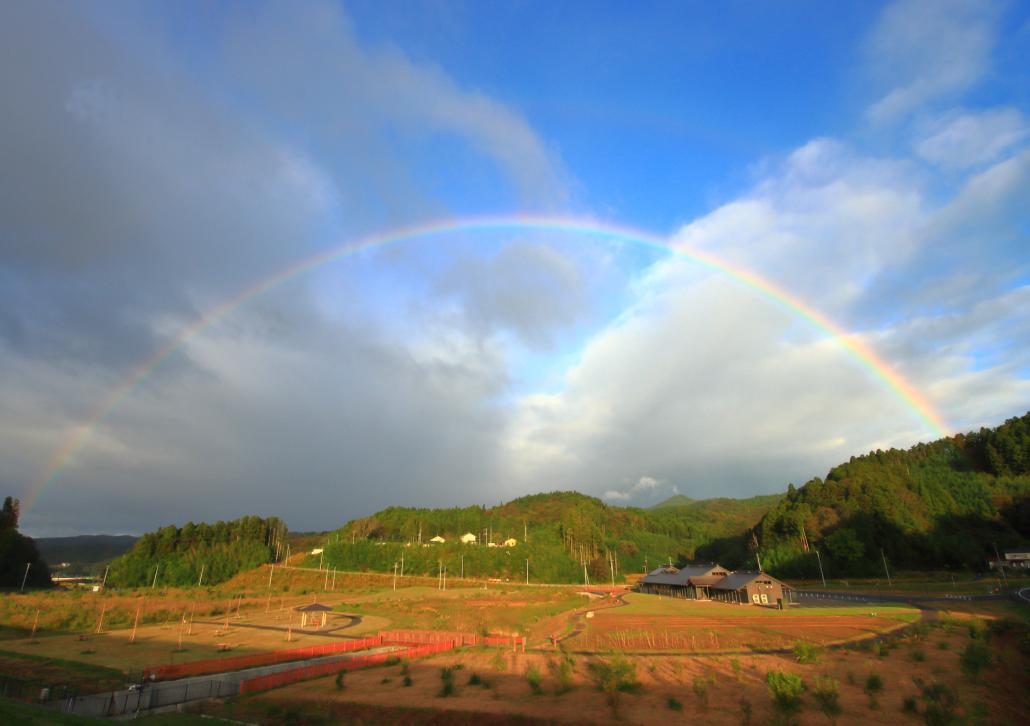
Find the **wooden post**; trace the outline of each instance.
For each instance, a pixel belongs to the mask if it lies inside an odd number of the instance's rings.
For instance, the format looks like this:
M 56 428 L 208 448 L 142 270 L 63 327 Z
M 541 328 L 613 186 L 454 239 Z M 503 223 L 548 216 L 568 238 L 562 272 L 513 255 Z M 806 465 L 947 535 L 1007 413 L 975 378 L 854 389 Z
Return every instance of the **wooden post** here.
M 396 591 L 397 577 L 397 568 L 398 566 L 396 562 L 395 561 L 394 565 L 393 590 Z
M 136 635 L 141 606 L 142 605 L 138 605 L 135 616 L 134 623 L 132 631 L 130 638 L 130 643 L 134 643 Z
M 327 566 L 325 573 L 324 590 L 328 590 L 329 588 L 329 575 L 330 575 L 328 567 Z
M 266 614 L 270 612 L 270 605 L 271 595 L 270 592 L 267 596 L 266 607 Z
M 177 650 L 180 651 L 182 650 L 182 646 L 183 632 L 185 627 L 186 621 L 186 612 L 184 609 L 180 624 L 178 638 L 178 643 Z
M 192 635 L 192 627 L 194 616 L 195 611 L 196 603 L 194 602 L 191 607 L 191 611 L 188 628 L 187 629 L 187 635 Z
M 226 614 L 225 619 L 225 628 L 227 632 L 230 628 L 229 619 L 230 619 L 230 615 L 232 608 L 231 600 L 227 602 Z
M 335 591 L 335 582 L 337 571 L 335 567 L 333 570 L 332 582 L 331 587 L 331 591 Z
M 238 598 L 236 610 L 236 618 L 238 619 L 241 617 L 240 613 L 240 609 L 242 598 L 242 596 L 239 596 Z
M 104 604 L 99 619 L 95 632 L 97 634 L 102 634 L 102 631 L 104 616 L 106 612 L 106 604 Z
M 528 586 L 529 582 L 529 560 L 527 557 L 526 562 L 526 583 Z
M 30 637 L 30 641 L 34 639 L 37 628 L 40 611 L 41 610 L 37 609 L 34 620 Z
M 270 571 L 268 585 L 268 589 L 270 590 L 272 585 L 272 581 L 274 572 L 275 563 L 273 562 L 270 567 Z

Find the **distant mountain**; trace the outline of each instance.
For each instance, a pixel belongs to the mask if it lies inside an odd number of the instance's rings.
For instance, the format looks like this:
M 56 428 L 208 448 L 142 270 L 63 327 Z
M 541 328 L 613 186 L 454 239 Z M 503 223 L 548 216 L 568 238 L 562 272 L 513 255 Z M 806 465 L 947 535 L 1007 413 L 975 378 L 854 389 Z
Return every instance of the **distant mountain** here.
M 652 506 L 651 509 L 656 509 L 666 507 L 685 506 L 697 501 L 687 496 L 681 494 L 677 494 L 671 496 L 667 499 Z
M 84 574 L 128 551 L 139 538 L 131 535 L 78 535 L 75 536 L 36 538 L 36 545 L 42 556 L 57 574 Z M 67 568 L 59 567 L 64 563 L 69 563 Z
M 778 574 L 817 576 L 816 547 L 833 574 L 862 574 L 882 572 L 884 558 L 893 567 L 917 569 L 964 568 L 982 570 L 994 551 L 1030 543 L 1030 412 L 998 427 L 955 436 L 901 450 L 875 451 L 833 468 L 824 479 L 815 478 L 797 490 L 791 485 L 785 498 L 763 518 L 758 542 L 763 563 Z

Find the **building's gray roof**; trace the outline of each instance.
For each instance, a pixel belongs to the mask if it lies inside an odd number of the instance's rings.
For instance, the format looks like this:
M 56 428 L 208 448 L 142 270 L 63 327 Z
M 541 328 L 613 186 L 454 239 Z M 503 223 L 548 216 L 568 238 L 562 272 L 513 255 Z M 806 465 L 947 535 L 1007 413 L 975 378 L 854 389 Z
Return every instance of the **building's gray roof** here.
M 301 612 L 328 612 L 332 611 L 332 607 L 322 604 L 313 603 L 295 608 L 296 611 Z
M 708 576 L 713 569 L 723 569 L 718 564 L 704 564 L 700 565 L 688 565 L 679 569 L 673 567 L 663 566 L 651 572 L 639 581 L 646 584 L 687 586 L 692 578 L 699 578 Z
M 785 584 L 765 573 L 753 571 L 739 571 L 731 574 L 711 586 L 712 589 L 733 591 L 743 589 L 750 583 L 759 578 L 766 579 L 779 584 L 783 587 L 788 588 Z

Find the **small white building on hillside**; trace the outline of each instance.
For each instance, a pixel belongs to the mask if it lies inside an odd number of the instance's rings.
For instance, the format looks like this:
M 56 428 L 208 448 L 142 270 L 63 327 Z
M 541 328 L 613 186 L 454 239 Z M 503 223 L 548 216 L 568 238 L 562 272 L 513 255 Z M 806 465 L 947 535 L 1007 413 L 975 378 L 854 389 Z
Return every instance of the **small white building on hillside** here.
M 460 538 L 461 544 L 476 544 L 477 540 L 476 534 L 468 533 L 464 533 Z
M 435 536 L 429 540 L 432 543 L 437 544 L 441 544 L 446 542 L 445 538 L 441 536 L 437 535 L 438 536 Z

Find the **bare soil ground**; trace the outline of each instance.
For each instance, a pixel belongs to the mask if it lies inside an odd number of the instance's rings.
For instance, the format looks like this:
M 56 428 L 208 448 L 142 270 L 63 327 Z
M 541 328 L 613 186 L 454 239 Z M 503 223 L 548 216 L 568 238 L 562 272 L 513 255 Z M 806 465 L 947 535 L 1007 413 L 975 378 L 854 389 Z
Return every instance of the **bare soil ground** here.
M 314 721 L 332 712 L 337 705 L 362 708 L 374 724 L 377 707 L 387 723 L 394 708 L 427 709 L 438 714 L 466 713 L 469 720 L 425 721 L 412 717 L 412 723 L 474 723 L 476 713 L 484 716 L 478 723 L 523 717 L 534 722 L 666 724 L 685 717 L 714 724 L 767 723 L 775 716 L 765 678 L 768 671 L 779 670 L 799 675 L 810 687 L 818 676 L 837 680 L 842 711 L 838 724 L 921 723 L 923 716 L 902 711 L 903 699 L 913 697 L 920 712 L 928 705 L 917 682 L 944 684 L 958 696 L 957 715 L 973 716 L 989 723 L 1024 724 L 1028 705 L 1025 692 L 1025 661 L 1010 643 L 992 641 L 996 663 L 975 683 L 959 669 L 959 654 L 971 638 L 962 628 L 931 628 L 926 636 L 902 641 L 883 656 L 857 651 L 825 652 L 817 663 L 805 665 L 783 655 L 713 656 L 625 656 L 634 664 L 640 688 L 618 696 L 617 712 L 595 684 L 589 664 L 607 659 L 603 656 L 574 656 L 572 690 L 562 693 L 556 671 L 559 655 L 474 650 L 408 663 L 411 686 L 405 686 L 402 665 L 348 673 L 342 691 L 336 688 L 333 677 L 293 685 L 224 706 L 206 705 L 206 712 L 262 723 L 277 723 L 283 712 L 292 711 L 295 722 L 305 723 L 305 712 Z M 828 723 L 809 693 L 804 697 L 799 724 Z M 442 697 L 441 669 L 460 666 L 453 674 L 455 694 Z M 878 675 L 883 681 L 882 691 L 870 697 L 864 688 L 869 675 Z M 533 667 L 541 674 L 541 694 L 535 695 L 525 675 Z M 489 686 L 468 684 L 473 672 Z M 674 698 L 683 712 L 669 707 Z

